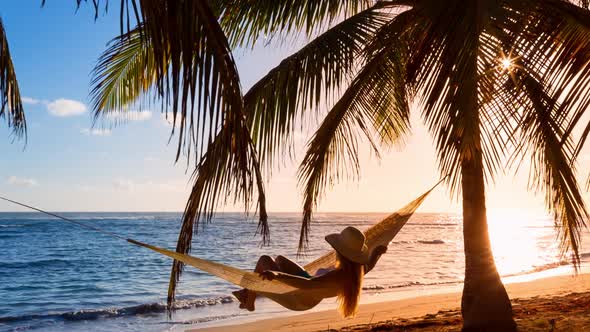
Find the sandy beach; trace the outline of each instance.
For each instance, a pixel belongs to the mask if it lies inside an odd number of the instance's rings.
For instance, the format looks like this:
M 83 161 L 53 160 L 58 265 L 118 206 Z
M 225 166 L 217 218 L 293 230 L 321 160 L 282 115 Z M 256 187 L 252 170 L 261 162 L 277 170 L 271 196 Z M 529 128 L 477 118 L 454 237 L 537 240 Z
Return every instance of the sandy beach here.
M 227 331 L 237 331 L 241 332 L 254 331 L 311 331 L 334 330 L 342 329 L 359 331 L 368 330 L 376 326 L 381 326 L 380 330 L 386 330 L 390 327 L 399 324 L 406 326 L 419 322 L 418 329 L 428 326 L 424 322 L 449 324 L 459 326 L 460 322 L 459 308 L 461 295 L 459 292 L 444 294 L 439 294 L 408 299 L 361 305 L 358 315 L 352 319 L 342 319 L 335 310 L 331 310 L 278 318 L 261 320 L 248 323 L 191 330 L 202 332 Z M 563 314 L 570 321 L 575 320 L 575 316 L 570 311 L 577 309 L 588 311 L 590 306 L 585 304 L 590 301 L 590 273 L 584 273 L 577 276 L 570 275 L 549 277 L 526 282 L 511 283 L 506 285 L 514 306 L 517 322 L 522 321 L 519 315 L 537 313 L 539 317 L 535 316 L 531 318 L 532 322 L 525 323 L 546 327 L 559 321 L 559 317 L 555 317 L 555 312 Z M 576 322 L 570 324 L 578 324 L 576 330 L 590 329 L 585 323 Z M 585 317 L 590 317 L 588 312 L 577 313 Z

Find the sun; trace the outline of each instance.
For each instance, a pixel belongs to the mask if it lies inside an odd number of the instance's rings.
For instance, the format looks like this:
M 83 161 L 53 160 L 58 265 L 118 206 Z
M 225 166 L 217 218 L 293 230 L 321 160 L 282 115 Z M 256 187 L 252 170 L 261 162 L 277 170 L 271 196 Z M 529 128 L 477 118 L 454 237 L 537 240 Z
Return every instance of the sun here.
M 515 60 L 505 57 L 500 59 L 500 64 L 503 70 L 505 71 L 509 71 L 514 67 L 514 63 L 512 62 Z

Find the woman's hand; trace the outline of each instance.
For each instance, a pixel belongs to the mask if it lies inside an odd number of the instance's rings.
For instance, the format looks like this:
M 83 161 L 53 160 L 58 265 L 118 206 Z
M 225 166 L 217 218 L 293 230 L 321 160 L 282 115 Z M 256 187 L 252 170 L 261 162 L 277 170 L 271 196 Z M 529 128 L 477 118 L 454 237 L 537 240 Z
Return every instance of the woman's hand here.
M 370 255 L 370 261 L 366 266 L 366 272 L 370 271 L 374 268 L 377 263 L 377 262 L 382 255 L 387 252 L 387 246 L 381 245 L 376 247 L 372 250 L 372 251 Z
M 387 246 L 381 245 L 379 246 L 377 246 L 373 251 L 373 255 L 376 256 L 380 256 L 386 253 L 387 251 Z
M 275 279 L 277 275 L 274 271 L 267 270 L 260 273 L 259 272 L 260 277 L 264 280 L 268 280 L 271 281 Z

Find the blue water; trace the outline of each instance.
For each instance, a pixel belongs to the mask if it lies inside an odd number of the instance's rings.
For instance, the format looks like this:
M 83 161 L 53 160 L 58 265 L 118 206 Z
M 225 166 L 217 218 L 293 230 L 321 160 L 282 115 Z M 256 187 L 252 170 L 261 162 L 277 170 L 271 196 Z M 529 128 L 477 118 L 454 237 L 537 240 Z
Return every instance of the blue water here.
M 239 309 L 229 293 L 236 288 L 219 279 L 190 268 L 186 270 L 179 289 L 179 311 L 168 319 L 164 310 L 171 260 L 143 248 L 135 247 L 126 242 L 36 213 L 0 213 L 0 330 L 73 331 L 157 331 L 180 329 L 188 324 L 217 320 L 247 314 Z M 463 272 L 463 261 L 460 217 L 447 214 L 417 214 L 394 241 L 376 269 L 366 277 L 365 292 L 379 292 L 425 285 L 443 285 L 461 282 Z M 247 219 L 242 214 L 225 214 L 219 215 L 194 238 L 193 255 L 222 262 L 242 268 L 251 269 L 260 254 L 294 254 L 296 250 L 300 215 L 284 213 L 270 216 L 272 246 L 261 248 L 255 233 L 256 221 Z M 515 275 L 552 268 L 568 263 L 559 256 L 551 220 L 541 219 L 492 221 L 490 231 L 498 268 L 502 275 Z M 65 216 L 124 236 L 171 249 L 175 246 L 181 215 L 177 213 L 64 213 Z M 353 225 L 363 229 L 382 218 L 385 214 L 353 214 L 333 213 L 319 215 L 312 229 L 311 247 L 306 258 L 299 260 L 304 263 L 323 253 L 329 248 L 322 237 L 329 233 L 339 231 L 346 226 Z M 590 259 L 590 237 L 585 233 L 582 251 L 584 260 Z

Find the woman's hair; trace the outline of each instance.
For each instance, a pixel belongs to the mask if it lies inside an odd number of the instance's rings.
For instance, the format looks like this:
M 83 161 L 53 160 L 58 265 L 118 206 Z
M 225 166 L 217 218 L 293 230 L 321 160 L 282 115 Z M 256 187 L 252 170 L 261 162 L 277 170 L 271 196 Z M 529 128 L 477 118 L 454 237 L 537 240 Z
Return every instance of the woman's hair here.
M 340 269 L 346 277 L 343 282 L 343 284 L 339 291 L 337 300 L 338 302 L 338 311 L 345 317 L 351 317 L 355 315 L 357 311 L 361 292 L 364 274 L 364 265 L 353 262 L 344 257 L 337 252 L 337 264 L 336 268 Z

